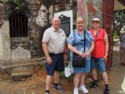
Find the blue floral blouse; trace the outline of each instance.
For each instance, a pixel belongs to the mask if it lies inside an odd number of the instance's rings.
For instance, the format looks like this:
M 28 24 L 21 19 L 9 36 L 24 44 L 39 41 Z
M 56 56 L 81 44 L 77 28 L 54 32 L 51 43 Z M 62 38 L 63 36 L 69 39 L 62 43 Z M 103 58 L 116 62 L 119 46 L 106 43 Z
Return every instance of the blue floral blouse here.
M 78 51 L 84 52 L 84 39 L 85 39 L 86 41 L 85 41 L 85 52 L 89 51 L 90 48 L 91 46 L 91 42 L 95 39 L 93 37 L 89 31 L 85 30 L 82 34 L 79 34 L 76 28 L 75 30 L 71 32 L 67 41 L 67 43 L 73 45 Z M 90 60 L 90 56 L 87 58 L 87 60 Z M 84 32 L 85 32 L 85 38 L 84 38 Z M 85 38 L 86 38 L 86 39 Z

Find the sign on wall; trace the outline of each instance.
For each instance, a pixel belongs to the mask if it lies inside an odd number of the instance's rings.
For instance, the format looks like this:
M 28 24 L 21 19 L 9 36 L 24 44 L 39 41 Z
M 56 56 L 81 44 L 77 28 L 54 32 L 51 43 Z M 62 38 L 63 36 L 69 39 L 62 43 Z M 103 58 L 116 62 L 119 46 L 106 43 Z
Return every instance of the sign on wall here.
M 55 13 L 54 16 L 56 16 L 60 18 L 61 22 L 61 27 L 64 31 L 67 37 L 68 37 L 70 33 L 73 29 L 73 14 L 72 10 L 68 11 L 64 11 Z
M 60 15 L 59 17 L 61 21 L 61 27 L 64 31 L 67 37 L 69 36 L 70 32 L 70 17 L 68 17 L 64 15 Z

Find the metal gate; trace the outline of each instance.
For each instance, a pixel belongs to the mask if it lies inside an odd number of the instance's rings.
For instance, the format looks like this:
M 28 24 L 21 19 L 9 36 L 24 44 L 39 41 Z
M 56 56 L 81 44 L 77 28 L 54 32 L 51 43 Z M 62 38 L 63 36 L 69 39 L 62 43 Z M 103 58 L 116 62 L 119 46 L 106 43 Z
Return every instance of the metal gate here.
M 14 11 L 9 15 L 9 19 L 10 31 L 10 36 L 13 37 L 27 37 L 28 35 L 28 17 L 25 15 L 26 14 L 21 11 L 17 10 L 18 11 Z
M 113 49 L 113 21 L 114 7 L 114 0 L 103 0 L 103 5 L 104 3 L 103 8 L 103 13 L 104 11 L 103 16 L 103 26 L 106 30 L 108 35 L 109 45 L 108 60 L 107 58 L 106 67 L 108 69 L 110 69 L 112 65 L 112 61 Z

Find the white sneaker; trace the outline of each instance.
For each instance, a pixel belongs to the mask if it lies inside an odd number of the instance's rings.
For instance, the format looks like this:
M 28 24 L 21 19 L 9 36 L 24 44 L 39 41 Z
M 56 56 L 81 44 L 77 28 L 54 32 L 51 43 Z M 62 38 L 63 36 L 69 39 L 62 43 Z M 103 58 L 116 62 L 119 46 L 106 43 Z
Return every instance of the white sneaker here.
M 83 85 L 79 87 L 79 90 L 83 92 L 84 93 L 88 93 L 88 91 L 86 87 L 84 86 L 86 85 Z
M 74 88 L 73 94 L 80 94 L 78 92 L 78 88 Z

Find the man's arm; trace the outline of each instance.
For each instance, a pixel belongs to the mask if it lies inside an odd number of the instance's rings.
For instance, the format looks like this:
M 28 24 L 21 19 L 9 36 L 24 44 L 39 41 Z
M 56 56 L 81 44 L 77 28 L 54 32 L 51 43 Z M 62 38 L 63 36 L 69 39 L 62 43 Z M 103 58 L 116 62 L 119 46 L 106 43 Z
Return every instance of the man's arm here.
M 42 45 L 45 56 L 48 64 L 51 64 L 52 61 L 49 55 L 47 44 L 44 42 L 42 42 Z
M 65 41 L 64 52 L 64 60 L 67 60 L 68 55 L 67 57 L 68 53 L 68 46 L 66 42 Z
M 46 43 L 42 42 L 42 45 L 44 53 L 46 58 L 49 57 L 48 48 Z
M 64 50 L 64 54 L 67 54 L 68 50 L 68 46 L 66 42 L 65 41 Z

